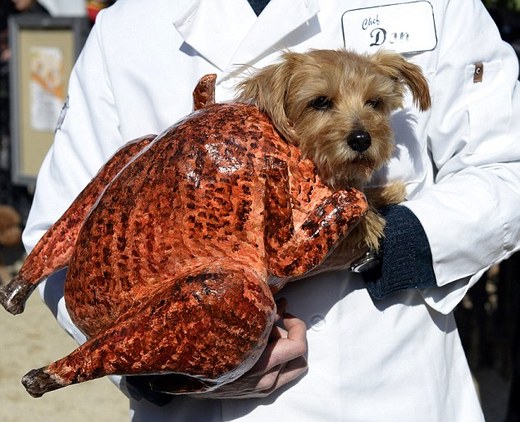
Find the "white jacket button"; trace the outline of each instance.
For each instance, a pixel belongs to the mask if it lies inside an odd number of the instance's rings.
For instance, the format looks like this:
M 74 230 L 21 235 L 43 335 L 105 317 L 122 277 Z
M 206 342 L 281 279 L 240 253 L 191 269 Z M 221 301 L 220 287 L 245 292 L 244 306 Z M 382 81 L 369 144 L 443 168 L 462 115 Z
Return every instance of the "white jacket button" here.
M 324 329 L 326 325 L 326 321 L 324 316 L 322 315 L 317 314 L 317 315 L 312 316 L 310 320 L 311 329 L 315 331 L 320 331 Z

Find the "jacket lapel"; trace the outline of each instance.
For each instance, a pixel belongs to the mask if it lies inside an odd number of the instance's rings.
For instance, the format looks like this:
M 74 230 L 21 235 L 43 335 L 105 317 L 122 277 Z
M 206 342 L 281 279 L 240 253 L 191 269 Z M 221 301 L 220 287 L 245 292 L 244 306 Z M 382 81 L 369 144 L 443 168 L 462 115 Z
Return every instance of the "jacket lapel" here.
M 194 49 L 209 62 L 222 71 L 253 62 L 274 47 L 282 39 L 314 16 L 319 10 L 318 0 L 293 0 L 289 3 L 288 0 L 271 0 L 258 19 L 246 0 L 193 0 L 175 19 L 173 24 L 186 43 Z M 286 5 L 290 4 L 290 14 Z
M 231 71 L 239 66 L 254 63 L 257 59 L 275 51 L 285 48 L 281 41 L 290 34 L 307 22 L 319 12 L 319 0 L 313 0 L 271 0 L 264 10 L 255 21 L 248 32 L 242 40 L 238 48 L 228 64 L 228 71 Z
M 185 41 L 203 57 L 219 69 L 223 70 L 256 20 L 256 16 L 246 0 L 193 0 L 188 6 L 174 21 L 174 26 Z

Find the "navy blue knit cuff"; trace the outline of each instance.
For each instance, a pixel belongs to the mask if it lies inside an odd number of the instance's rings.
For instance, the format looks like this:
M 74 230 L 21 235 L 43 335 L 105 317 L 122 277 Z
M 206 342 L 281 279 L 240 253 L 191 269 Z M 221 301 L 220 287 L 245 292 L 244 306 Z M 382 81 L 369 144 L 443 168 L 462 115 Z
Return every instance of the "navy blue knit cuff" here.
M 396 291 L 413 288 L 419 289 L 428 288 L 436 286 L 436 281 L 433 269 L 430 246 L 425 232 L 417 217 L 406 206 L 392 205 L 380 210 L 381 215 L 386 219 L 386 225 L 380 251 L 381 259 L 381 264 L 373 269 L 362 273 L 369 294 L 375 299 L 381 299 Z

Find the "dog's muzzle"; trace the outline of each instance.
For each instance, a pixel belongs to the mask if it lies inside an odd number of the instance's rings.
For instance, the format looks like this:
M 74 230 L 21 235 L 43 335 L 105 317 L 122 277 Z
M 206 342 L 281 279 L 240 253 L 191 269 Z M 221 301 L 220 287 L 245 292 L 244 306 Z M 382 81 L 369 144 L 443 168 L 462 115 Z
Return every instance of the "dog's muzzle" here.
M 370 147 L 371 143 L 371 137 L 369 133 L 363 130 L 356 130 L 352 132 L 347 136 L 347 143 L 354 151 L 358 152 L 362 152 L 366 150 Z

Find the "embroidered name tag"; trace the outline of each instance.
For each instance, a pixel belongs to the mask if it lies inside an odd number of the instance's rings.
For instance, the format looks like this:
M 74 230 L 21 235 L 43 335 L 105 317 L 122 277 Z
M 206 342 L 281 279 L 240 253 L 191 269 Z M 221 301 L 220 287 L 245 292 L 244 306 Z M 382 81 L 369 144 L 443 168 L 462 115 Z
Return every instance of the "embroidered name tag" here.
M 414 2 L 404 3 L 350 10 L 345 12 L 342 17 L 342 24 L 345 48 L 354 50 L 358 52 L 366 52 L 370 53 L 382 48 L 402 53 L 413 53 L 432 50 L 436 47 L 437 39 L 433 9 L 429 1 L 416 1 Z

